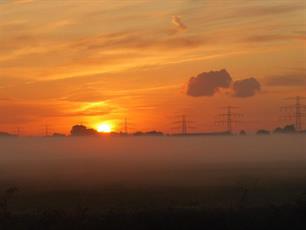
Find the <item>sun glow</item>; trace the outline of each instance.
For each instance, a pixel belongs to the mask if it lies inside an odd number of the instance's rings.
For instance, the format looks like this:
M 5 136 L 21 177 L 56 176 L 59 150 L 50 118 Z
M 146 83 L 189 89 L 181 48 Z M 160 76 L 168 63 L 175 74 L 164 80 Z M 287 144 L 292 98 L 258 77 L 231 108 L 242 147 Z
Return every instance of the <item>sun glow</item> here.
M 110 124 L 104 123 L 99 125 L 98 124 L 97 130 L 98 132 L 103 133 L 110 133 L 112 130 L 112 125 Z

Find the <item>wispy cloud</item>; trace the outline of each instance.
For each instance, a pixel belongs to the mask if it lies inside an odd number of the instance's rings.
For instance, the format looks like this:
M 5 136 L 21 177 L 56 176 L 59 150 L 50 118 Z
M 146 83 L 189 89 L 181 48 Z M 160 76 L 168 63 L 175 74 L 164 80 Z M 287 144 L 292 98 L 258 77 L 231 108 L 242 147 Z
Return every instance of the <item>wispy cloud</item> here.
M 16 4 L 25 4 L 34 2 L 34 0 L 10 0 L 8 1 Z
M 291 87 L 306 87 L 306 74 L 304 73 L 300 74 L 296 73 L 290 73 L 292 74 L 287 74 L 274 76 L 266 77 L 264 80 L 265 84 L 269 86 Z
M 245 42 L 270 42 L 281 41 L 298 40 L 306 40 L 306 36 L 303 34 L 292 34 L 288 35 L 282 34 L 265 34 L 261 35 L 256 35 L 250 36 L 245 39 Z
M 180 32 L 181 31 L 185 31 L 187 30 L 187 26 L 184 24 L 179 16 L 172 16 L 172 22 L 176 28 L 176 31 Z
M 291 13 L 305 9 L 305 5 L 302 1 L 296 2 L 293 1 L 288 3 L 280 2 L 280 4 L 266 5 L 259 5 L 243 7 L 233 12 L 232 17 L 258 17 L 269 16 L 273 16 L 281 14 Z

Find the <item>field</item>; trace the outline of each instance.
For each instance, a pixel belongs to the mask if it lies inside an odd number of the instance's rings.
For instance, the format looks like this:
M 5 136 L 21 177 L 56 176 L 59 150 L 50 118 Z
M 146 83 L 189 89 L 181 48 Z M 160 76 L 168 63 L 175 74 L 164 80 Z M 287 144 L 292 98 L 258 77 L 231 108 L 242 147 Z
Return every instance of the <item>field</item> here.
M 0 190 L 2 194 L 0 202 L 0 229 L 102 229 L 180 229 L 258 229 L 302 229 L 306 222 L 306 144 L 304 135 L 273 135 L 271 136 L 238 136 L 156 137 L 140 137 L 58 138 L 0 138 Z

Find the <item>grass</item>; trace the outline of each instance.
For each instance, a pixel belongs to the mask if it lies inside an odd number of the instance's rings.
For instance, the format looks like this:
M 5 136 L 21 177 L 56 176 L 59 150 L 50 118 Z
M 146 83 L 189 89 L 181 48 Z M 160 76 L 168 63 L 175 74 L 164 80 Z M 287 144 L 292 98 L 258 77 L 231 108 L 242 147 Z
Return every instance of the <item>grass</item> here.
M 0 204 L 0 229 L 21 229 L 97 229 L 201 229 L 303 229 L 306 225 L 306 194 L 301 186 L 296 190 L 289 186 L 269 189 L 271 194 L 264 194 L 266 190 L 256 185 L 251 186 L 242 184 L 229 188 L 225 187 L 211 188 L 141 188 L 137 189 L 119 188 L 112 188 L 98 191 L 53 191 L 39 192 L 30 191 L 24 192 L 14 187 L 4 190 Z M 266 200 L 269 196 L 274 194 L 279 196 L 278 202 Z M 285 201 L 280 197 L 288 195 L 289 199 Z

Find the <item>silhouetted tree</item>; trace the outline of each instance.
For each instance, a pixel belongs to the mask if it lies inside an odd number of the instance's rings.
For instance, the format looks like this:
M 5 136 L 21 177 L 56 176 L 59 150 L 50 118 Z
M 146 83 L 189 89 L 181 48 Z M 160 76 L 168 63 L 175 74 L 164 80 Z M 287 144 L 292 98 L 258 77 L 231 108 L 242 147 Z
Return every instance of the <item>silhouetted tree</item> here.
M 295 133 L 296 131 L 295 126 L 293 125 L 286 125 L 283 129 L 283 133 Z
M 256 134 L 259 135 L 270 135 L 270 131 L 262 129 L 261 129 L 259 130 L 258 130 Z
M 6 132 L 0 132 L 0 137 L 15 137 L 17 136 Z
M 65 137 L 67 135 L 60 133 L 53 133 L 52 137 Z
M 153 130 L 154 131 L 143 132 L 139 131 L 134 133 L 133 135 L 136 136 L 160 136 L 164 135 L 163 133 L 159 131 Z
M 241 130 L 239 134 L 240 135 L 244 136 L 245 135 L 247 134 L 245 130 Z
M 274 129 L 273 133 L 282 133 L 283 131 L 284 130 L 280 127 L 278 127 Z
M 88 129 L 86 126 L 82 125 L 74 125 L 71 130 L 71 135 L 74 136 L 94 136 L 98 134 L 96 130 L 92 129 Z
M 296 131 L 295 126 L 293 125 L 286 125 L 284 128 L 278 127 L 272 132 L 274 133 L 295 133 Z

